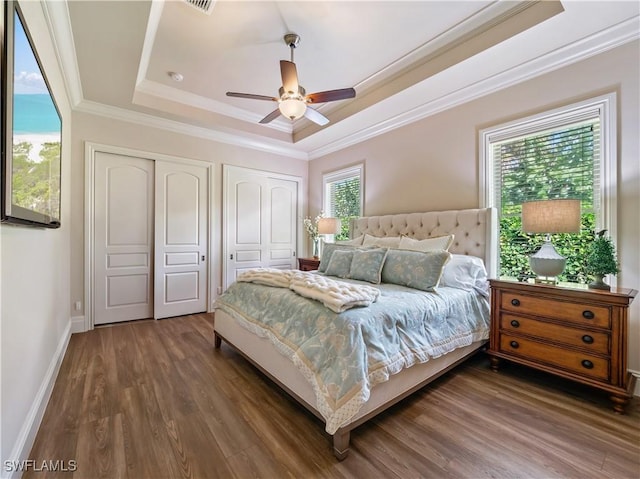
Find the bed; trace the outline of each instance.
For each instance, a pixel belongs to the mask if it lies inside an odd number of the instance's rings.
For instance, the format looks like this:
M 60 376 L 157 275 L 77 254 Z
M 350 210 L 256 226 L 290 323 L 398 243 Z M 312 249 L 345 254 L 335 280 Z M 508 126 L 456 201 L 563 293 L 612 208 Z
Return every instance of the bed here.
M 278 288 L 258 282 L 236 282 L 216 302 L 214 326 L 214 346 L 219 349 L 223 341 L 233 347 L 296 400 L 324 422 L 328 433 L 333 436 L 333 454 L 340 460 L 347 458 L 352 430 L 448 371 L 481 349 L 488 340 L 489 304 L 485 293 L 474 287 L 459 289 L 441 281 L 435 293 L 415 289 L 404 284 L 372 284 L 366 281 L 334 278 L 350 283 L 349 287 L 378 289 L 381 295 L 368 306 L 352 308 L 340 313 L 334 313 L 317 301 L 300 296 L 286 287 Z M 496 240 L 494 232 L 495 210 L 488 208 L 361 217 L 352 222 L 350 234 L 352 238 L 364 238 L 377 244 L 333 248 L 337 251 L 353 248 L 372 257 L 373 251 L 384 250 L 400 256 L 395 247 L 386 250 L 385 241 L 397 238 L 415 242 L 454 236 L 448 250 L 458 262 L 467 260 L 486 265 L 486 274 L 492 278 Z M 399 320 L 386 311 L 389 304 L 410 304 L 407 298 L 436 309 L 438 320 L 451 334 L 451 338 L 437 337 L 435 346 L 419 338 L 404 341 L 405 320 L 413 324 L 413 316 L 423 316 L 421 310 L 405 307 L 412 312 Z M 391 345 L 402 343 L 403 347 L 386 353 L 380 345 L 342 346 L 345 336 L 376 336 L 365 328 L 398 323 L 403 336 L 400 341 L 394 329 Z M 287 337 L 291 321 L 313 329 L 322 325 L 325 336 L 315 341 L 298 332 Z M 328 357 L 338 357 L 334 350 L 341 347 L 351 356 L 341 359 L 343 368 L 333 367 L 328 371 L 321 370 Z M 355 363 L 362 355 L 366 364 L 362 373 Z M 332 269 L 338 258 L 347 255 L 333 252 Z M 261 311 L 269 311 L 270 317 L 257 320 Z M 373 320 L 374 314 L 383 314 L 384 321 Z M 283 273 L 288 279 L 304 273 Z M 316 275 L 317 279 L 329 273 L 325 266 L 325 271 Z M 344 378 L 345 391 L 335 393 L 341 386 Z M 257 302 L 253 306 L 243 304 L 244 300 Z M 454 261 L 450 260 L 443 268 L 451 268 Z M 470 329 L 461 331 L 463 322 Z M 333 281 L 334 276 L 327 276 L 326 281 Z M 274 318 L 282 308 L 281 318 Z M 284 316 L 294 319 L 287 323 Z M 387 263 L 392 258 L 385 253 Z M 328 394 L 343 394 L 334 398 Z M 447 278 L 453 277 L 446 269 Z M 384 326 L 385 332 L 393 328 Z

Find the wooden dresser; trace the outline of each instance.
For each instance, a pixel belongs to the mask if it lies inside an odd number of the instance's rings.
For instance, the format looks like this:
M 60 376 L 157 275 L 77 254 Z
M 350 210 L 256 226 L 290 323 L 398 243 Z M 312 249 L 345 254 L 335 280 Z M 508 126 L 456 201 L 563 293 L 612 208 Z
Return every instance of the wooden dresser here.
M 624 408 L 632 396 L 636 378 L 627 371 L 628 325 L 627 310 L 638 291 L 613 287 L 611 292 L 581 288 L 577 284 L 575 288 L 497 280 L 491 280 L 491 330 L 489 351 L 492 369 L 498 371 L 501 359 L 506 359 L 608 391 L 616 413 L 624 413 Z
M 317 270 L 319 266 L 320 262 L 320 259 L 312 258 L 298 258 L 299 269 L 303 271 L 310 271 Z

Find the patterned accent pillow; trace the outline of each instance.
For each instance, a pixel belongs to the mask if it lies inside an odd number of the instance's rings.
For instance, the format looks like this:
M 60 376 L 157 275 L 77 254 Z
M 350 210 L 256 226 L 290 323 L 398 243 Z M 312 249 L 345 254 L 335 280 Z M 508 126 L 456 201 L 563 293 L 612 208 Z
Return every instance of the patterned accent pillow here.
M 372 246 L 392 248 L 398 248 L 400 244 L 401 238 L 400 236 L 392 237 L 378 237 L 367 234 L 365 234 L 362 246 Z
M 324 243 L 323 241 L 322 246 L 321 255 L 321 259 L 320 263 L 318 267 L 318 272 L 325 272 L 329 264 L 332 255 L 334 251 L 339 250 L 348 250 L 352 251 L 357 247 L 349 245 L 341 245 L 333 243 Z
M 454 234 L 449 235 L 418 240 L 404 236 L 401 239 L 399 249 L 417 251 L 428 252 L 426 251 L 448 250 L 454 240 Z
M 332 253 L 329 263 L 325 272 L 326 275 L 334 276 L 342 278 L 348 278 L 352 264 L 353 257 L 356 251 L 349 251 L 337 250 Z
M 376 248 L 378 249 L 358 250 L 353 251 L 353 259 L 351 265 L 349 277 L 353 279 L 366 281 L 375 284 L 379 284 L 381 280 L 381 274 L 386 257 L 388 252 L 388 248 Z
M 434 291 L 438 285 L 445 265 L 450 258 L 451 254 L 445 251 L 422 252 L 406 250 L 389 250 L 387 257 L 382 270 L 382 282 L 396 284 L 426 291 Z

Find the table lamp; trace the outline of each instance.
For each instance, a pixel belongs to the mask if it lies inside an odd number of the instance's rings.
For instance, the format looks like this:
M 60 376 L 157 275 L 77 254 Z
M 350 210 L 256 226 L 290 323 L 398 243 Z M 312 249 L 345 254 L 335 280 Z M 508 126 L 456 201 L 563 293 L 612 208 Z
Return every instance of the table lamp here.
M 319 218 L 318 225 L 318 235 L 331 235 L 339 233 L 341 229 L 341 221 L 339 218 L 329 217 Z
M 551 243 L 551 234 L 564 233 L 580 233 L 580 201 L 572 199 L 555 199 L 547 200 L 526 202 L 522 204 L 522 230 L 526 233 L 541 233 L 546 234 L 545 241 L 539 250 L 533 255 L 529 259 L 531 269 L 537 276 L 535 283 L 557 284 L 557 277 L 565 270 L 566 258 L 559 254 Z

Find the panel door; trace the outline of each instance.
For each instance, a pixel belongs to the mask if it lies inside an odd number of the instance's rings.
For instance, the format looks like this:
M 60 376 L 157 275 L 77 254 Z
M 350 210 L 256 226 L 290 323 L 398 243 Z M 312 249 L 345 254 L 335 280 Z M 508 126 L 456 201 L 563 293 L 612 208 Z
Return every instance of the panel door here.
M 297 237 L 298 180 L 274 177 L 267 172 L 224 165 L 224 220 L 226 229 L 225 240 L 225 264 L 224 289 L 234 282 L 238 274 L 250 268 L 263 267 L 271 267 L 285 269 L 295 269 Z
M 155 242 L 155 289 L 154 316 L 156 319 L 207 311 L 207 250 L 208 184 L 207 169 L 199 166 L 156 161 Z
M 94 324 L 101 324 L 153 317 L 153 225 L 154 205 L 153 200 L 154 178 L 154 161 L 97 151 L 95 158 L 94 201 Z

